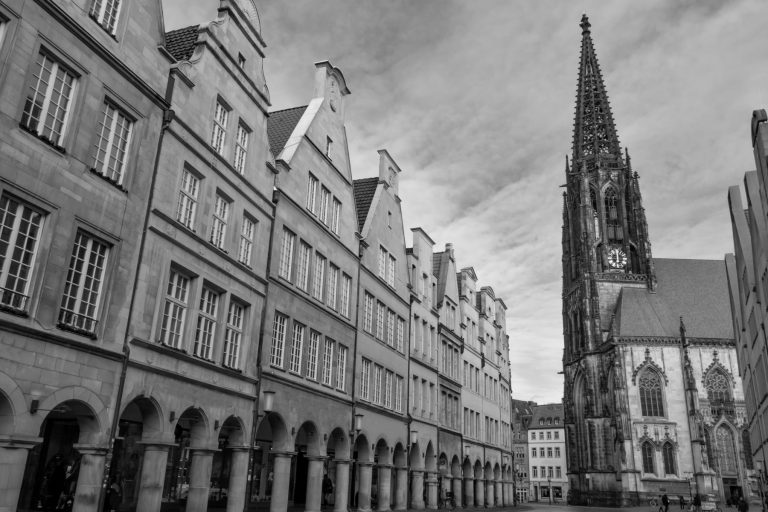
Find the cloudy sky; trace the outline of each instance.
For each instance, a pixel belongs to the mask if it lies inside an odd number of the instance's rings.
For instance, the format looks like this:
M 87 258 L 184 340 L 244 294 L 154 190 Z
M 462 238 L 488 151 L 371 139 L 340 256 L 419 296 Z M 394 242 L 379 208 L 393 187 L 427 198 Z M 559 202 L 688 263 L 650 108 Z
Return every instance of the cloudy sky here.
M 565 154 L 570 154 L 581 31 L 578 23 L 584 11 L 590 16 L 594 40 L 621 141 L 629 149 L 634 169 L 639 172 L 655 257 L 718 258 L 733 250 L 726 197 L 727 187 L 741 182 L 744 172 L 754 168 L 749 135 L 752 109 L 768 107 L 768 31 L 765 26 L 768 4 L 763 0 L 600 1 L 426 0 L 256 0 L 268 49 L 265 69 L 274 109 L 306 104 L 312 95 L 313 62 L 328 59 L 342 70 L 353 95 L 348 97 L 347 124 L 354 178 L 376 175 L 379 148 L 387 148 L 402 169 L 401 194 L 407 227 L 422 226 L 442 246 L 453 241 L 459 266 L 474 266 L 482 285 L 491 285 L 508 306 L 508 329 L 511 341 L 512 379 L 514 397 L 542 402 L 559 401 L 562 395 L 561 362 L 562 351 L 560 229 Z M 217 0 L 163 0 L 166 30 L 215 19 Z

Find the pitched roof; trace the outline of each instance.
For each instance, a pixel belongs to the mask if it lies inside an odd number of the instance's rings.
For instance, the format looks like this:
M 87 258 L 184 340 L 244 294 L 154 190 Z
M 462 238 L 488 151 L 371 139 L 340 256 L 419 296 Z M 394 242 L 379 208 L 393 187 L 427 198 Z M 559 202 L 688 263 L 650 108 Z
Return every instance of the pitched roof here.
M 277 111 L 270 113 L 267 122 L 267 127 L 270 149 L 275 158 L 279 155 L 305 111 L 307 107 L 306 105 Z
M 680 317 L 683 317 L 687 336 L 693 338 L 728 339 L 733 337 L 725 264 L 719 260 L 670 259 L 654 258 L 658 284 L 656 293 L 651 293 L 645 288 L 623 288 L 616 309 L 619 337 L 680 337 Z
M 559 403 L 555 404 L 545 404 L 532 407 L 532 417 L 529 425 L 529 429 L 544 428 L 563 428 L 564 422 L 564 412 L 563 405 Z M 540 420 L 544 420 L 544 424 L 540 426 Z M 553 420 L 551 424 L 547 423 L 550 419 Z M 555 419 L 557 419 L 557 424 L 555 423 Z
M 355 203 L 357 214 L 358 228 L 361 232 L 366 220 L 378 183 L 378 177 L 353 180 L 353 187 L 355 199 Z
M 167 32 L 165 35 L 165 49 L 178 61 L 188 60 L 192 56 L 198 36 L 198 25 L 194 25 Z

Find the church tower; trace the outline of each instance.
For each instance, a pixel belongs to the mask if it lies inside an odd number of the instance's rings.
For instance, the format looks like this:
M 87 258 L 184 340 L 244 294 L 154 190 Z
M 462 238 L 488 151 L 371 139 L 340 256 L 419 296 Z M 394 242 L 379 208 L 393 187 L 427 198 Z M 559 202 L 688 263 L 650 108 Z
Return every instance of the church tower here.
M 584 15 L 581 20 L 582 38 L 571 159 L 565 162 L 566 191 L 563 195 L 563 226 L 562 237 L 564 350 L 563 361 L 565 380 L 564 404 L 570 444 L 569 473 L 572 489 L 592 490 L 601 478 L 600 488 L 620 491 L 621 481 L 616 478 L 620 466 L 617 442 L 611 436 L 617 436 L 616 401 L 610 387 L 617 388 L 622 382 L 607 383 L 606 376 L 612 374 L 613 354 L 611 331 L 614 326 L 614 311 L 622 288 L 637 287 L 654 291 L 656 283 L 647 228 L 637 173 L 632 171 L 628 152 L 622 152 L 610 105 L 593 44 L 588 17 Z

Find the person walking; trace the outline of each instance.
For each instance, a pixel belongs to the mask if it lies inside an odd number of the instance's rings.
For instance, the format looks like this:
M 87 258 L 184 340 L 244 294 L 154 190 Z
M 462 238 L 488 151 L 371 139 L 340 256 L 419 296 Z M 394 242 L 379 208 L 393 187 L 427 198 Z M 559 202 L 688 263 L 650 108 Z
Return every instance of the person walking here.
M 741 512 L 748 512 L 749 508 L 748 502 L 742 497 L 739 499 L 738 506 L 738 511 Z
M 330 505 L 333 499 L 334 486 L 332 481 L 326 472 L 324 476 L 322 484 L 323 502 L 323 506 Z
M 700 512 L 701 508 L 701 499 L 699 494 L 697 493 L 693 498 L 693 502 L 694 512 Z
M 661 498 L 661 502 L 663 506 L 663 512 L 668 512 L 669 505 L 670 501 L 667 495 L 663 494 Z
M 684 510 L 686 504 L 684 496 L 680 495 L 679 498 L 679 500 L 680 510 Z

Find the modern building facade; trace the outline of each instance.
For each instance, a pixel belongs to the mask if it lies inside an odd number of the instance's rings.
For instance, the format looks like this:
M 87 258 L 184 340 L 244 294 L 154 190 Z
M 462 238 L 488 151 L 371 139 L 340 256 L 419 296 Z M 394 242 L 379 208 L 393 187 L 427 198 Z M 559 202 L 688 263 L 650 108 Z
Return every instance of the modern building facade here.
M 29 0 L 0 4 L 0 141 L 0 239 L 0 388 L 0 511 L 52 508 L 71 493 L 76 511 L 99 511 L 112 482 L 121 487 L 120 511 L 264 509 L 282 512 L 289 508 L 376 511 L 433 508 L 452 490 L 459 505 L 510 506 L 513 488 L 509 355 L 504 303 L 490 287 L 479 288 L 473 269 L 458 270 L 451 244 L 439 253 L 425 231 L 416 227 L 411 248 L 406 247 L 398 183 L 401 170 L 387 151 L 381 150 L 377 177 L 354 180 L 346 141 L 345 112 L 350 91 L 343 73 L 329 62 L 316 62 L 312 96 L 305 106 L 270 112 L 270 96 L 263 70 L 266 47 L 253 1 L 221 0 L 215 21 L 164 33 L 160 0 L 59 2 Z
M 562 404 L 533 405 L 531 419 L 527 430 L 529 451 L 528 455 L 529 467 L 531 500 L 551 503 L 564 502 L 568 494 L 568 485 L 566 455 L 566 440 L 565 436 L 563 410 Z
M 564 408 L 568 451 L 568 472 L 572 501 L 611 504 L 637 503 L 654 494 L 686 495 L 693 490 L 723 502 L 728 498 L 751 495 L 747 480 L 751 464 L 744 451 L 745 404 L 737 362 L 736 346 L 730 314 L 725 266 L 721 261 L 653 258 L 637 173 L 633 172 L 628 153 L 622 152 L 592 40 L 590 24 L 585 15 L 581 21 L 582 39 L 572 157 L 565 170 L 567 183 L 563 206 L 563 238 Z

